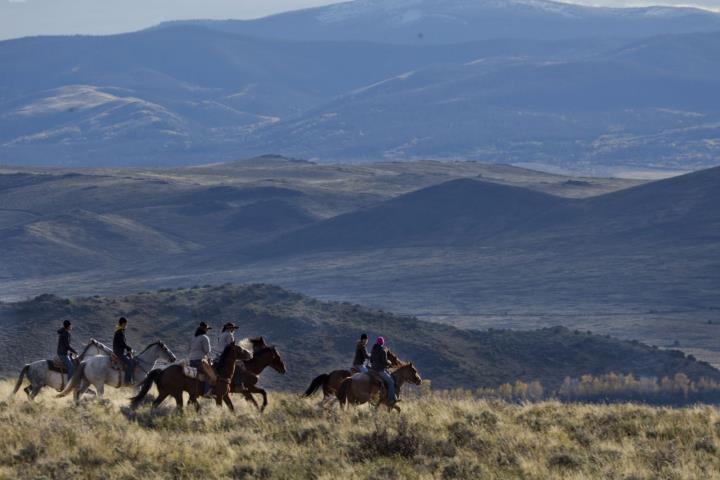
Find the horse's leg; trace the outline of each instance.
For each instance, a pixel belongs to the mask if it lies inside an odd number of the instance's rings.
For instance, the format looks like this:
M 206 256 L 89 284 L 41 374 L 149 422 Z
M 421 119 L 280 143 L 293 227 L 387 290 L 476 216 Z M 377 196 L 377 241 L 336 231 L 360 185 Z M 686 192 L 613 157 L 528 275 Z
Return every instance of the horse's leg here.
M 168 394 L 168 393 L 163 391 L 159 391 L 158 396 L 152 403 L 151 409 L 155 409 L 156 408 L 167 398 Z
M 32 389 L 33 391 L 32 385 L 28 385 L 23 389 L 29 399 L 32 399 Z
M 260 411 L 260 407 L 249 390 L 246 389 L 241 392 L 246 399 L 251 403 Z
M 258 393 L 262 395 L 263 399 L 263 404 L 261 408 L 260 409 L 261 412 L 264 411 L 268 404 L 267 395 L 265 390 L 261 388 L 256 386 L 248 387 L 248 391 L 252 393 Z
M 104 381 L 101 380 L 98 384 L 95 385 L 98 398 L 102 400 L 104 396 Z
M 226 394 L 223 398 L 223 400 L 228 407 L 233 413 L 234 411 L 234 406 L 232 402 L 229 394 Z
M 201 408 L 201 406 L 197 399 L 197 395 L 191 394 L 190 395 L 189 402 L 187 403 L 194 405 L 196 412 L 199 412 Z
M 183 392 L 181 391 L 173 395 L 177 405 L 177 408 L 178 412 L 182 413 L 183 409 Z
M 35 398 L 40 392 L 43 386 L 41 385 L 33 385 L 30 392 L 29 396 L 31 400 L 34 400 Z

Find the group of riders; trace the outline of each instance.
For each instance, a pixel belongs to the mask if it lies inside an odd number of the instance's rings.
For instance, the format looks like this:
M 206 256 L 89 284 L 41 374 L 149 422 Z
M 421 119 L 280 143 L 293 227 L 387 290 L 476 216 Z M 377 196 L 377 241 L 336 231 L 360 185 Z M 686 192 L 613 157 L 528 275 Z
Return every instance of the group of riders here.
M 125 383 L 130 385 L 133 381 L 133 374 L 135 363 L 132 357 L 133 348 L 127 344 L 125 332 L 129 321 L 124 317 L 120 317 L 115 330 L 113 338 L 113 352 L 122 363 L 125 371 Z M 70 378 L 73 376 L 75 365 L 73 357 L 78 357 L 78 352 L 72 347 L 71 336 L 73 326 L 71 321 L 65 320 L 62 327 L 57 331 L 58 335 L 58 339 L 57 354 L 67 371 L 67 377 Z
M 375 373 L 385 384 L 388 405 L 392 406 L 397 402 L 397 398 L 394 379 L 388 371 L 392 364 L 389 358 L 389 351 L 382 336 L 377 337 L 369 354 L 367 350 L 368 342 L 368 335 L 363 333 L 356 345 L 352 366 L 352 373 Z M 113 352 L 123 365 L 124 369 L 125 384 L 129 385 L 134 383 L 133 374 L 136 363 L 133 357 L 133 348 L 127 343 L 126 334 L 128 320 L 124 317 L 120 317 L 115 328 L 112 347 Z M 190 367 L 200 369 L 203 361 L 213 359 L 213 350 L 209 334 L 212 327 L 205 322 L 200 322 L 190 343 L 188 359 Z M 76 350 L 72 347 L 71 334 L 73 327 L 69 320 L 65 320 L 62 327 L 58 331 L 58 339 L 57 354 L 67 371 L 68 378 L 72 377 L 75 366 L 72 357 L 78 355 Z M 223 325 L 222 330 L 216 341 L 215 356 L 219 356 L 227 346 L 236 343 L 235 334 L 238 328 L 234 323 L 230 322 Z M 203 387 L 206 392 L 210 387 L 205 383 Z

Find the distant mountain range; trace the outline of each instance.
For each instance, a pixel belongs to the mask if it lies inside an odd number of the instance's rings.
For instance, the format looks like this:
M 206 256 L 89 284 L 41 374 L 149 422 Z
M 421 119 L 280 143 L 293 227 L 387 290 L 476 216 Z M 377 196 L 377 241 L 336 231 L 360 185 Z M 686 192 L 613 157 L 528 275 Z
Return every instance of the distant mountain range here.
M 543 0 L 355 0 L 322 7 L 284 13 L 256 20 L 202 21 L 169 22 L 160 26 L 189 25 L 200 25 L 226 32 L 269 38 L 306 41 L 354 41 L 409 44 L 427 43 L 434 44 L 459 43 L 501 38 L 513 38 L 553 40 L 587 37 L 614 37 L 637 38 L 662 34 L 720 30 L 720 16 L 708 11 L 690 8 L 656 7 L 638 8 L 600 8 Z
M 717 165 L 720 112 L 717 96 L 720 68 L 720 14 L 684 8 L 607 9 L 540 1 L 501 1 L 359 0 L 352 2 L 283 14 L 251 21 L 196 21 L 167 23 L 146 31 L 103 37 L 39 37 L 0 42 L 0 163 L 13 165 L 162 166 L 219 162 L 269 153 L 316 160 L 365 162 L 383 159 L 469 159 L 589 173 L 659 170 L 684 171 Z

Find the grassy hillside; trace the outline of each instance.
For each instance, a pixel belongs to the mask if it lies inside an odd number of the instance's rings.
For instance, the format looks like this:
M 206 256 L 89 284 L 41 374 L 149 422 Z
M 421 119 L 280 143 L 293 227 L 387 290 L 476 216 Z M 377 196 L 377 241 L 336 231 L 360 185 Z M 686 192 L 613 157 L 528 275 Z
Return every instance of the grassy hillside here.
M 269 409 L 262 416 L 237 399 L 238 410 L 234 415 L 205 402 L 201 416 L 189 410 L 183 417 L 172 414 L 171 405 L 164 406 L 155 414 L 150 414 L 146 405 L 134 412 L 128 410 L 126 396 L 113 393 L 106 404 L 90 400 L 78 406 L 43 395 L 36 404 L 19 398 L 6 399 L 12 385 L 4 381 L 0 391 L 0 478 L 78 478 L 111 480 L 140 478 L 175 479 L 207 478 L 360 479 L 469 479 L 473 478 L 584 479 L 720 479 L 720 409 L 709 407 L 670 409 L 629 405 L 599 406 L 547 403 L 516 405 L 431 395 L 402 403 L 402 414 L 388 414 L 363 407 L 346 411 L 321 412 L 313 401 L 273 392 Z
M 584 374 L 631 373 L 638 377 L 660 377 L 683 373 L 695 380 L 704 377 L 720 381 L 720 371 L 681 352 L 662 350 L 645 345 L 559 327 L 528 331 L 493 330 L 483 331 L 464 330 L 370 309 L 350 303 L 324 302 L 274 286 L 260 284 L 238 286 L 228 284 L 112 297 L 87 297 L 67 299 L 45 294 L 28 301 L 0 305 L 0 339 L 4 345 L 14 345 L 0 361 L 0 370 L 14 376 L 24 363 L 51 355 L 55 349 L 57 328 L 65 318 L 74 321 L 76 345 L 93 337 L 105 342 L 110 341 L 117 318 L 122 314 L 131 320 L 127 339 L 137 351 L 158 338 L 165 341 L 180 359 L 185 356 L 197 323 L 203 319 L 218 329 L 224 322 L 232 321 L 240 325 L 239 336 L 263 335 L 279 347 L 288 367 L 287 375 L 267 374 L 262 383 L 292 391 L 302 390 L 320 373 L 350 366 L 358 334 L 365 332 L 372 336 L 383 335 L 391 347 L 402 359 L 415 362 L 422 375 L 439 388 L 495 387 L 506 382 L 539 380 L 547 390 L 557 389 L 566 377 L 579 377 Z

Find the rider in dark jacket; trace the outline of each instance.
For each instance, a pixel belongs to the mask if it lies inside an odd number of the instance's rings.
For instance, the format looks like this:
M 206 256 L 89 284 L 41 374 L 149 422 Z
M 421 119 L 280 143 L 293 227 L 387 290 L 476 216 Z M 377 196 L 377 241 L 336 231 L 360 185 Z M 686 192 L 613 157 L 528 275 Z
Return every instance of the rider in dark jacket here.
M 367 368 L 365 365 L 370 356 L 367 351 L 366 347 L 368 342 L 368 338 L 367 334 L 363 333 L 360 338 L 356 345 L 355 353 L 352 365 L 352 368 L 360 372 L 366 372 Z
M 125 332 L 127 325 L 127 319 L 124 317 L 120 317 L 113 339 L 113 351 L 123 363 L 125 366 L 125 383 L 129 385 L 133 383 L 133 376 L 135 364 L 134 360 L 132 358 L 132 349 L 126 342 Z
M 72 324 L 68 319 L 63 322 L 63 327 L 57 331 L 59 338 L 58 336 L 57 356 L 61 359 L 67 370 L 68 379 L 73 376 L 74 367 L 70 353 L 77 355 L 76 350 L 71 345 L 71 336 Z
M 392 377 L 386 369 L 392 365 L 388 358 L 388 353 L 387 349 L 384 345 L 384 337 L 378 337 L 371 353 L 371 368 L 376 371 L 383 380 L 384 380 L 387 390 L 388 403 L 392 406 L 398 401 L 395 392 L 395 384 Z

